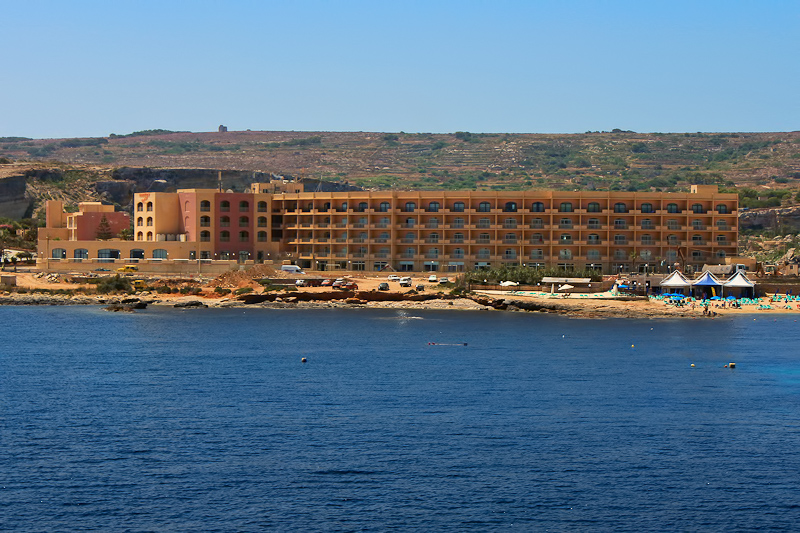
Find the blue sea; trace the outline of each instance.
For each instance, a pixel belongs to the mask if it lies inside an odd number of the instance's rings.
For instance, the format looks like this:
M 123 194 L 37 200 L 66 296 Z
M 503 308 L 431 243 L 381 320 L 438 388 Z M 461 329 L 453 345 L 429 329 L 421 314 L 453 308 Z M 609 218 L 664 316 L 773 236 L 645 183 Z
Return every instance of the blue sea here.
M 94 307 L 1 307 L 0 318 L 4 333 L 0 355 L 0 530 L 7 531 L 631 531 L 738 531 L 762 529 L 797 530 L 800 516 L 800 326 L 791 315 L 688 320 L 579 320 L 541 314 L 372 310 L 150 309 L 133 314 L 109 313 Z

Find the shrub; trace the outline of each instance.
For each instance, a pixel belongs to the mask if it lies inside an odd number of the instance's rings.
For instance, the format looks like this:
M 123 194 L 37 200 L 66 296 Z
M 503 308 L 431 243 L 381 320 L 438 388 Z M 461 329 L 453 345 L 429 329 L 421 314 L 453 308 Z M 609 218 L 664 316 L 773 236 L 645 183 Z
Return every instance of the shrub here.
M 234 292 L 235 295 L 241 295 L 253 292 L 253 288 L 249 287 L 241 287 L 243 288 L 236 289 Z
M 216 287 L 213 291 L 218 294 L 225 295 L 232 293 L 231 289 L 226 288 Z
M 132 292 L 133 288 L 129 279 L 116 275 L 114 276 L 108 276 L 99 279 L 97 285 L 97 292 L 103 294 L 118 292 Z

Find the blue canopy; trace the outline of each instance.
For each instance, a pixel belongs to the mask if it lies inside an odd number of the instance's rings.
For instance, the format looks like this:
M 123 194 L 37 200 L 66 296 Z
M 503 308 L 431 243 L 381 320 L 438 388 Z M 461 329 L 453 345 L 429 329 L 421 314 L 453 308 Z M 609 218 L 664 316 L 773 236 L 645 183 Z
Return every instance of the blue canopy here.
M 692 286 L 721 286 L 722 284 L 711 272 L 705 271 L 698 279 L 692 282 Z
M 730 300 L 734 300 L 737 298 L 734 296 L 730 295 L 725 299 Z

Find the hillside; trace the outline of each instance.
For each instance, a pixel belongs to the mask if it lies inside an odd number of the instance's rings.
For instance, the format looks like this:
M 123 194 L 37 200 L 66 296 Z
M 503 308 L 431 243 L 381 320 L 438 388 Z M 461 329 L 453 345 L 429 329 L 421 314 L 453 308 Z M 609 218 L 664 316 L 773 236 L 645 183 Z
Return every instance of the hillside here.
M 509 190 L 525 188 L 583 189 L 679 190 L 693 183 L 715 183 L 725 187 L 755 188 L 747 193 L 752 199 L 781 190 L 792 191 L 784 200 L 795 197 L 800 187 L 800 133 L 727 133 L 643 134 L 621 131 L 563 135 L 535 134 L 478 134 L 459 132 L 452 134 L 297 132 L 256 132 L 194 133 L 153 130 L 101 138 L 36 140 L 10 137 L 0 138 L 0 178 L 25 176 L 28 197 L 37 207 L 45 197 L 63 197 L 69 202 L 100 198 L 102 194 L 119 199 L 136 188 L 146 190 L 148 180 L 131 181 L 131 175 L 119 170 L 124 167 L 167 169 L 224 169 L 238 175 L 235 188 L 255 172 L 316 179 L 337 184 L 380 189 L 482 189 Z M 216 186 L 215 172 L 206 172 L 207 178 L 192 179 L 192 186 Z

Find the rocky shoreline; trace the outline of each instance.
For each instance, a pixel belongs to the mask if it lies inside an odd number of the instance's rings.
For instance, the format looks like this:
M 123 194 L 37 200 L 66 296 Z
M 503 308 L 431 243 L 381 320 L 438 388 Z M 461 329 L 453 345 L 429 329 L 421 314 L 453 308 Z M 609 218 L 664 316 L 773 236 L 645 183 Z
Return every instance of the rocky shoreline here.
M 631 302 L 616 300 L 566 300 L 523 298 L 522 297 L 473 294 L 457 296 L 442 293 L 428 294 L 376 293 L 372 292 L 352 293 L 330 292 L 332 293 L 251 294 L 233 298 L 205 298 L 194 296 L 164 296 L 145 293 L 130 296 L 25 294 L 9 293 L 0 296 L 0 306 L 17 305 L 100 305 L 109 311 L 131 312 L 153 306 L 162 306 L 183 309 L 212 308 L 324 309 L 335 308 L 421 310 L 460 310 L 483 311 L 534 312 L 554 314 L 577 318 L 686 318 L 697 317 L 698 313 L 687 309 L 666 308 L 643 300 Z

